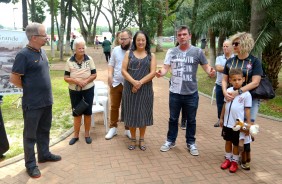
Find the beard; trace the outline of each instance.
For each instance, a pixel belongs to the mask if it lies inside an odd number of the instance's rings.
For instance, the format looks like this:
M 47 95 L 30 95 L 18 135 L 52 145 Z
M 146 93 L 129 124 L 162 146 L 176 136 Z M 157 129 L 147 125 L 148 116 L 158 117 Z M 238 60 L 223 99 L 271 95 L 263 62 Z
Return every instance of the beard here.
M 122 44 L 121 47 L 123 50 L 128 50 L 130 46 L 130 43 L 128 43 L 128 44 L 123 46 Z

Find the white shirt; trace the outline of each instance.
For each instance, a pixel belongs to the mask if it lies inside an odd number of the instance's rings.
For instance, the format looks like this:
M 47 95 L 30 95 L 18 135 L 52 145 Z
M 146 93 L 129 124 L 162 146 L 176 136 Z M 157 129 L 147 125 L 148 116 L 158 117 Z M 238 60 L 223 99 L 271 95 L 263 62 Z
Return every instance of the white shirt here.
M 234 99 L 233 101 L 227 102 L 224 98 L 225 104 L 224 125 L 225 126 L 231 128 L 233 128 L 236 123 L 236 119 L 240 118 L 242 120 L 244 119 L 245 109 L 245 107 L 252 107 L 252 99 L 251 94 L 247 91 L 239 95 L 237 95 Z M 227 89 L 227 92 L 230 92 L 234 91 L 233 87 L 231 87 Z
M 215 65 L 218 65 L 224 67 L 226 63 L 227 59 L 224 54 L 220 56 L 219 55 L 216 59 L 216 61 Z M 217 76 L 216 81 L 215 83 L 221 86 L 222 86 L 222 83 L 223 73 L 219 72 L 217 72 Z M 230 58 L 234 57 L 233 53 Z
M 122 66 L 122 62 L 124 58 L 126 51 L 121 48 L 121 46 L 117 46 L 113 49 L 110 60 L 108 64 L 108 65 L 113 67 L 114 68 L 113 75 L 113 82 L 112 86 L 115 87 L 122 83 L 123 86 L 124 79 L 121 72 Z

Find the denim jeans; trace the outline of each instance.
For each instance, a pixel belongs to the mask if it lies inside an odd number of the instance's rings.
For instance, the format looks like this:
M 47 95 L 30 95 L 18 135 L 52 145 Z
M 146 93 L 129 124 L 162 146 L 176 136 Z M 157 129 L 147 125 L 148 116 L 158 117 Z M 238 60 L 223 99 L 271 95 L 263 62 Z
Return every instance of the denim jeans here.
M 221 86 L 217 84 L 216 85 L 216 99 L 217 109 L 218 119 L 220 119 L 221 113 L 223 107 L 224 101 L 224 97 L 222 89 L 222 86 Z
M 169 129 L 167 135 L 167 141 L 171 142 L 175 142 L 178 134 L 178 121 L 181 109 L 185 112 L 187 112 L 186 117 L 187 117 L 186 132 L 186 141 L 187 145 L 190 145 L 195 143 L 196 123 L 196 117 L 198 106 L 199 99 L 198 92 L 193 93 L 195 94 L 187 95 L 182 95 L 170 92 L 169 97 L 169 108 L 170 112 L 169 125 Z
M 250 110 L 251 122 L 255 122 L 259 109 L 260 105 L 260 99 L 254 98 L 252 100 L 252 106 Z

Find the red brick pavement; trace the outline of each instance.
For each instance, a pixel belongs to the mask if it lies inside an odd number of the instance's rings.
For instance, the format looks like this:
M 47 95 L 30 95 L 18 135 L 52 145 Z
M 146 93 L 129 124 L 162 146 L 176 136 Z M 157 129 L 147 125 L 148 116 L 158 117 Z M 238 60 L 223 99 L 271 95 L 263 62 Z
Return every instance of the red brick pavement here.
M 169 112 L 168 109 L 168 81 L 164 79 L 158 79 L 154 78 L 154 85 L 155 98 L 154 103 L 154 125 L 147 128 L 145 139 L 147 147 L 147 151 L 142 151 L 138 148 L 130 152 L 127 148 L 129 141 L 123 134 L 124 129 L 122 123 L 119 124 L 118 131 L 118 135 L 111 140 L 104 140 L 105 134 L 102 117 L 98 115 L 96 119 L 96 127 L 91 129 L 91 137 L 94 139 L 91 145 L 86 144 L 84 140 L 84 134 L 83 127 L 80 136 L 80 140 L 73 146 L 67 145 L 72 136 L 71 136 L 51 147 L 51 151 L 62 156 L 62 161 L 55 163 L 50 163 L 38 164 L 43 176 L 37 179 L 30 179 L 26 173 L 23 160 L 14 163 L 0 168 L 0 183 L 92 183 L 190 183 L 194 182 L 199 183 L 244 183 L 248 184 L 255 183 L 282 183 L 282 123 L 278 121 L 258 117 L 257 122 L 260 126 L 261 130 L 252 146 L 252 155 L 251 170 L 247 171 L 240 169 L 233 175 L 226 170 L 221 170 L 220 165 L 224 160 L 224 142 L 220 136 L 221 128 L 214 128 L 213 125 L 216 121 L 216 106 L 210 104 L 210 99 L 201 95 L 197 117 L 197 129 L 196 140 L 200 154 L 198 157 L 190 155 L 186 148 L 185 139 L 185 131 L 179 129 L 179 134 L 176 142 L 177 146 L 167 152 L 159 152 L 160 147 L 165 141 L 167 132 Z M 97 80 L 107 81 L 107 66 L 103 56 L 96 49 L 94 53 L 90 53 L 96 61 L 98 76 Z M 52 66 L 54 70 L 58 66 Z

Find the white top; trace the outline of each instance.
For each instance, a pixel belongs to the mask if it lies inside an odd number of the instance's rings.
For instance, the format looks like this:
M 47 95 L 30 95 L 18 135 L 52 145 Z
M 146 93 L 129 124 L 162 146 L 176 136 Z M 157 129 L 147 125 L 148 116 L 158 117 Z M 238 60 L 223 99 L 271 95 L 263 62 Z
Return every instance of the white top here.
M 241 94 L 242 95 L 237 95 L 234 99 L 233 101 L 227 102 L 225 98 L 224 101 L 226 102 L 225 105 L 224 124 L 224 126 L 231 128 L 233 128 L 234 127 L 236 123 L 236 119 L 241 118 L 243 121 L 245 112 L 245 107 L 252 107 L 252 99 L 251 95 L 248 91 Z M 230 92 L 234 91 L 233 87 L 231 87 L 227 89 L 227 92 Z
M 121 46 L 117 46 L 113 49 L 110 60 L 108 64 L 108 65 L 113 67 L 114 68 L 113 75 L 113 82 L 112 86 L 115 87 L 122 83 L 123 86 L 124 79 L 121 72 L 122 66 L 122 62 L 124 58 L 126 51 L 121 48 Z
M 215 65 L 219 65 L 223 67 L 225 66 L 227 59 L 224 54 L 220 56 L 219 55 L 216 59 L 216 61 Z M 221 86 L 222 86 L 222 83 L 223 73 L 219 72 L 217 72 L 217 76 L 216 81 L 215 83 Z M 234 57 L 233 53 L 230 58 Z
M 239 136 L 239 140 L 245 139 L 244 140 L 244 144 L 247 144 L 252 142 L 251 135 L 249 135 L 251 134 L 247 135 L 243 132 L 240 132 Z

